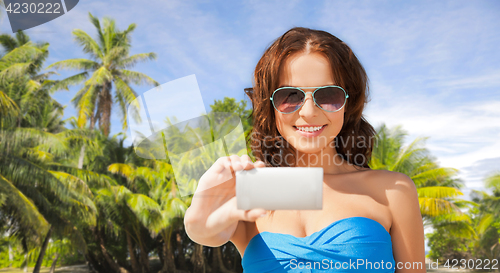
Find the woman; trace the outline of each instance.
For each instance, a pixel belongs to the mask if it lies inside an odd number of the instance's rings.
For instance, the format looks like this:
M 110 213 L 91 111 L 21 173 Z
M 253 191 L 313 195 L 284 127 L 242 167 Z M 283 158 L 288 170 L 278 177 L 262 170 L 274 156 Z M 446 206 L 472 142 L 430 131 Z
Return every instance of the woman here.
M 339 39 L 327 32 L 297 27 L 286 32 L 267 49 L 255 68 L 253 89 L 247 92 L 252 101 L 254 122 L 252 137 L 252 152 L 258 160 L 253 164 L 248 156 L 233 156 L 221 158 L 204 174 L 199 183 L 206 190 L 195 193 L 184 220 L 187 234 L 194 241 L 207 246 L 219 246 L 231 240 L 242 256 L 242 265 L 245 272 L 315 272 L 332 271 L 425 272 L 424 253 L 424 235 L 416 188 L 412 180 L 402 173 L 369 169 L 368 163 L 374 143 L 374 129 L 361 115 L 368 96 L 367 77 L 365 71 L 349 47 Z M 281 166 L 320 167 L 324 169 L 323 210 L 280 210 L 267 212 L 261 208 L 245 211 L 236 209 L 234 170 Z

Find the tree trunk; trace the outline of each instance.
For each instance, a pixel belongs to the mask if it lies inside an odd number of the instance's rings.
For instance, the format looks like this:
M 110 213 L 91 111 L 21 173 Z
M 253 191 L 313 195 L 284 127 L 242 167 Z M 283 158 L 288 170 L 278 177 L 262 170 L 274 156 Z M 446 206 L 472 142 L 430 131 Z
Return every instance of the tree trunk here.
M 85 151 L 85 144 L 83 144 L 81 148 L 80 153 L 78 164 L 78 169 L 82 169 L 83 167 Z
M 160 261 L 160 264 L 163 265 L 164 265 L 164 259 L 163 248 L 163 244 L 159 244 L 157 247 L 158 256 Z M 159 271 L 160 272 L 162 272 L 163 269 Z
M 9 267 L 13 266 L 12 265 L 12 261 L 14 260 L 12 247 L 10 241 L 9 243 L 8 253 L 9 257 Z
M 162 270 L 162 272 L 167 272 L 169 273 L 176 272 L 175 262 L 175 258 L 172 250 L 172 246 L 170 238 L 170 231 L 169 233 L 168 231 L 163 233 L 163 251 L 164 259 L 163 257 L 164 262 Z
M 81 149 L 78 164 L 78 169 L 82 169 L 83 167 L 84 159 L 85 155 L 85 151 L 86 147 L 85 148 L 85 143 L 83 143 Z M 94 128 L 95 120 L 94 114 L 92 114 L 90 119 L 90 123 L 89 127 L 91 132 Z
M 24 255 L 25 260 L 24 265 L 24 272 L 28 272 L 28 267 L 27 254 Z
M 238 271 L 238 268 L 241 268 L 241 258 L 239 253 L 236 248 L 231 256 L 233 257 L 232 266 L 233 267 L 229 270 L 235 271 Z
M 47 246 L 51 236 L 52 230 L 53 227 L 51 226 L 45 238 L 43 243 L 39 254 L 37 260 L 36 264 L 34 268 L 33 273 L 39 273 L 43 260 L 43 258 L 45 254 Z
M 195 243 L 194 242 L 195 246 L 194 253 L 192 257 L 193 268 L 193 272 L 196 273 L 205 273 L 206 271 L 206 266 L 203 253 L 203 245 L 202 245 Z
M 183 246 L 182 238 L 180 232 L 177 232 L 176 235 L 176 244 L 177 250 L 179 254 L 178 258 L 180 270 L 188 270 L 186 263 L 186 261 Z
M 226 273 L 230 273 L 231 271 L 227 270 L 225 266 L 222 259 L 222 247 L 220 246 L 218 247 L 216 247 L 212 248 L 212 265 L 213 269 L 215 272 Z
M 98 110 L 100 115 L 99 120 L 99 127 L 102 131 L 105 136 L 108 136 L 110 131 L 110 120 L 112 103 L 111 92 L 110 94 L 111 88 L 111 82 L 106 82 L 103 86 L 102 90 L 100 93 L 99 103 Z
M 51 269 L 50 269 L 49 273 L 54 273 L 55 271 L 56 266 L 59 256 L 59 252 L 57 252 L 55 257 L 52 263 Z
M 104 244 L 104 241 L 102 237 L 96 229 L 97 228 L 92 228 L 93 231 L 99 245 L 102 253 L 106 261 L 113 270 L 117 273 L 130 273 L 124 268 L 119 266 L 113 259 L 108 252 Z
M 91 251 L 87 250 L 87 252 L 85 255 L 88 262 L 89 271 L 94 273 L 97 272 L 101 272 L 105 271 L 103 265 L 98 259 Z
M 133 272 L 139 272 L 139 267 L 136 256 L 135 249 L 133 245 L 132 239 L 129 233 L 127 233 L 127 243 L 130 257 L 131 263 L 132 268 Z
M 142 271 L 144 273 L 149 273 L 150 269 L 149 264 L 149 260 L 148 251 L 146 251 L 146 249 L 144 245 L 144 242 L 141 242 L 140 245 L 140 256 Z

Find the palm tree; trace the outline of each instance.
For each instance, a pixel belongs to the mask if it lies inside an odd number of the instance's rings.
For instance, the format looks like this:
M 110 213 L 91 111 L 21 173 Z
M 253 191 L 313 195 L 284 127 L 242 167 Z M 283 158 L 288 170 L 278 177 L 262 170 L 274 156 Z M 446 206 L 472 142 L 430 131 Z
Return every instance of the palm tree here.
M 19 237 L 26 252 L 41 245 L 35 272 L 39 269 L 52 232 L 74 236 L 73 228 L 76 220 L 92 221 L 95 210 L 85 183 L 76 177 L 55 169 L 51 165 L 70 154 L 70 148 L 68 144 L 67 131 L 63 131 L 65 122 L 61 120 L 63 108 L 50 96 L 50 88 L 56 83 L 47 79 L 53 72 L 39 73 L 48 54 L 48 43 L 33 44 L 27 35 L 19 31 L 14 38 L 9 35 L 0 35 L 0 44 L 6 53 L 0 60 L 0 126 L 0 186 L 2 194 L 0 208 L 0 213 L 2 229 L 7 230 L 9 235 Z M 41 102 L 45 107 L 39 107 Z M 74 244 L 79 245 L 75 239 Z
M 0 35 L 0 43 L 5 53 L 0 64 L 1 75 L 0 88 L 5 95 L 0 94 L 0 101 L 4 101 L 3 105 L 0 109 L 5 109 L 7 105 L 8 101 L 5 96 L 9 97 L 17 105 L 14 108 L 18 110 L 11 113 L 17 120 L 17 127 L 38 127 L 46 121 L 45 124 L 51 126 L 45 129 L 55 133 L 63 130 L 63 123 L 61 120 L 63 107 L 55 100 L 50 96 L 58 83 L 47 78 L 55 73 L 51 72 L 40 73 L 44 62 L 49 54 L 48 47 L 48 43 L 36 43 L 31 42 L 29 36 L 22 31 L 18 31 L 14 37 L 7 34 Z M 35 99 L 38 103 L 32 103 Z M 45 107 L 38 107 L 43 104 Z
M 57 159 L 62 156 L 68 148 L 63 137 L 65 131 L 57 135 L 30 128 L 17 128 L 13 130 L 0 130 L 0 159 L 2 163 L 0 167 L 0 187 L 7 201 L 0 206 L 1 225 L 7 225 L 10 234 L 21 236 L 31 248 L 41 245 L 35 272 L 39 269 L 52 232 L 69 235 L 73 233 L 77 221 L 94 222 L 95 205 L 91 199 L 92 195 L 86 183 L 77 177 L 65 172 L 58 170 L 54 166 Z
M 16 120 L 19 125 L 23 112 L 19 105 L 27 105 L 22 102 L 29 100 L 31 96 L 26 95 L 30 92 L 33 93 L 36 83 L 30 80 L 28 74 L 32 69 L 34 62 L 47 52 L 47 47 L 40 48 L 30 42 L 27 42 L 17 48 L 10 50 L 4 48 L 6 52 L 0 60 L 0 106 L 1 128 L 6 128 L 12 125 L 12 121 Z
M 160 252 L 163 256 L 163 267 L 162 272 L 175 272 L 174 256 L 170 239 L 172 237 L 172 233 L 176 226 L 183 225 L 180 221 L 176 221 L 176 219 L 182 218 L 187 208 L 186 200 L 181 199 L 177 193 L 176 183 L 173 178 L 172 168 L 170 164 L 157 160 L 151 160 L 152 167 L 135 167 L 131 164 L 119 163 L 111 164 L 108 168 L 109 171 L 121 175 L 127 179 L 129 187 L 142 190 L 156 205 L 160 212 L 161 218 L 155 220 L 154 214 L 147 215 L 137 214 L 142 223 L 154 234 L 161 234 L 163 239 L 163 247 Z M 141 244 L 138 237 L 135 239 Z M 133 209 L 138 212 L 141 210 Z
M 198 122 L 198 127 L 194 128 L 190 127 L 188 122 L 174 126 L 170 120 L 166 120 L 167 126 L 165 132 L 169 139 L 168 152 L 168 156 L 171 163 L 175 162 L 175 182 L 181 195 L 188 195 L 194 193 L 199 179 L 214 162 L 224 153 L 242 155 L 247 153 L 247 148 L 245 144 L 245 133 L 243 129 L 239 130 L 235 130 L 235 126 L 239 124 L 243 114 L 241 113 L 245 106 L 243 103 L 241 107 L 231 107 L 235 105 L 233 100 L 225 98 L 224 102 L 216 102 L 215 106 L 211 106 L 213 110 L 205 117 L 207 122 Z M 204 246 L 194 243 L 194 248 L 191 260 L 193 264 L 193 272 L 205 272 L 207 266 L 203 252 Z M 226 267 L 222 258 L 222 246 L 217 247 L 208 248 L 212 253 L 211 269 L 216 272 L 231 272 Z M 222 136 L 226 137 L 223 145 L 212 145 L 216 140 L 220 140 Z M 191 199 L 186 197 L 185 205 L 189 206 Z M 239 256 L 237 252 L 232 254 Z M 183 127 L 181 131 L 178 127 Z M 232 135 L 229 138 L 230 131 Z
M 479 204 L 476 213 L 477 218 L 476 225 L 476 234 L 474 244 L 475 254 L 486 257 L 490 259 L 496 259 L 500 258 L 500 171 L 492 174 L 485 179 L 485 184 L 486 188 L 491 189 L 493 193 L 492 195 L 485 192 L 475 191 L 475 199 Z
M 435 233 L 446 231 L 447 238 L 436 241 L 436 247 L 439 248 L 443 245 L 455 245 L 456 247 L 457 242 L 467 247 L 467 250 L 448 249 L 448 253 L 441 253 L 441 255 L 449 255 L 487 258 L 491 260 L 500 258 L 500 192 L 500 173 L 496 173 L 491 175 L 485 179 L 485 186 L 493 191 L 492 195 L 484 191 L 473 190 L 471 194 L 472 202 L 468 202 L 470 206 L 466 215 L 446 217 L 447 215 L 436 217 L 432 221 L 435 228 L 437 229 L 432 236 L 442 238 L 443 236 Z
M 369 165 L 373 169 L 381 169 L 403 173 L 409 176 L 416 184 L 422 216 L 427 225 L 430 218 L 446 214 L 460 216 L 462 213 L 458 205 L 462 201 L 454 199 L 457 195 L 463 195 L 459 189 L 461 185 L 459 180 L 451 178 L 459 171 L 452 168 L 439 167 L 427 149 L 423 147 L 426 138 L 417 138 L 412 143 L 405 147 L 402 146 L 407 133 L 401 129 L 401 125 L 390 130 L 383 124 L 376 130 L 378 135 Z
M 60 81 L 58 88 L 67 88 L 72 85 L 84 83 L 72 101 L 78 109 L 78 124 L 81 129 L 89 119 L 90 121 L 90 129 L 94 128 L 95 121 L 99 121 L 99 126 L 105 136 L 109 136 L 111 109 L 114 102 L 119 104 L 122 117 L 123 129 L 127 129 L 126 107 L 138 96 L 129 83 L 140 84 L 149 84 L 159 86 L 157 82 L 145 74 L 127 69 L 142 61 L 156 59 L 156 53 L 142 53 L 129 56 L 130 48 L 130 36 L 136 25 L 131 23 L 126 30 L 121 31 L 116 28 L 115 21 L 104 17 L 102 28 L 100 21 L 89 13 L 90 21 L 95 27 L 98 33 L 96 41 L 82 30 L 76 29 L 72 32 L 76 41 L 83 47 L 83 51 L 90 55 L 90 59 L 72 59 L 56 62 L 47 68 L 52 68 L 82 70 L 84 71 Z M 112 95 L 113 85 L 115 90 L 114 99 Z

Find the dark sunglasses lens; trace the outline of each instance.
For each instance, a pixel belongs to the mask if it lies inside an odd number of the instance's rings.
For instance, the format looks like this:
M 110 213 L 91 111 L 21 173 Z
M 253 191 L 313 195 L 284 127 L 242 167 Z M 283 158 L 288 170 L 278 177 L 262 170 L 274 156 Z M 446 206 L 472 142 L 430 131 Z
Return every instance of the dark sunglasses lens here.
M 286 88 L 278 90 L 274 93 L 273 100 L 274 104 L 278 111 L 285 113 L 289 113 L 293 112 L 298 109 L 301 105 L 304 99 L 304 93 L 299 90 L 291 88 Z
M 335 87 L 326 87 L 320 89 L 315 92 L 315 99 L 317 104 L 322 108 L 327 111 L 337 111 L 344 105 L 345 101 L 345 94 L 343 90 L 339 88 Z

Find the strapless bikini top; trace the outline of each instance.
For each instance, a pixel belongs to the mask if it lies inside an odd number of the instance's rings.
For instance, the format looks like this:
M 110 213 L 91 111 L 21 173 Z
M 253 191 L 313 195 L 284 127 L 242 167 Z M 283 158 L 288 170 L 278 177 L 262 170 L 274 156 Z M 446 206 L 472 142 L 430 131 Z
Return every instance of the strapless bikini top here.
M 275 233 L 264 231 L 254 236 L 249 242 L 241 262 L 244 273 L 261 273 L 270 272 L 274 273 L 293 272 L 394 272 L 396 264 L 393 256 L 391 236 L 379 222 L 365 217 L 350 217 L 333 222 L 323 229 L 305 237 L 296 237 L 289 234 Z

